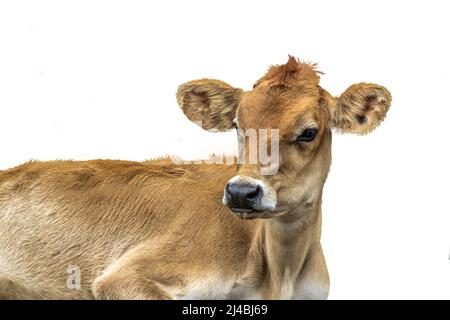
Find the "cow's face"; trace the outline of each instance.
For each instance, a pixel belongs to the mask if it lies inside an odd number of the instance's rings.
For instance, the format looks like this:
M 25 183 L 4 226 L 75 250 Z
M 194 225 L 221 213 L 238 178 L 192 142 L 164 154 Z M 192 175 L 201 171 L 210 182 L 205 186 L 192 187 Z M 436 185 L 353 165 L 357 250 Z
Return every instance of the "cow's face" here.
M 224 187 L 223 203 L 229 207 L 232 212 L 242 218 L 266 218 L 283 215 L 287 212 L 304 212 L 318 203 L 331 161 L 331 129 L 336 128 L 341 131 L 362 134 L 370 132 L 383 120 L 390 104 L 391 98 L 390 93 L 383 87 L 373 84 L 363 83 L 352 85 L 340 96 L 335 98 L 319 86 L 319 77 L 313 65 L 298 62 L 296 58 L 290 57 L 287 64 L 273 67 L 254 85 L 253 90 L 245 92 L 220 81 L 207 79 L 192 81 L 180 86 L 177 95 L 178 102 L 188 118 L 206 129 L 223 131 L 236 128 L 239 144 L 238 172 Z

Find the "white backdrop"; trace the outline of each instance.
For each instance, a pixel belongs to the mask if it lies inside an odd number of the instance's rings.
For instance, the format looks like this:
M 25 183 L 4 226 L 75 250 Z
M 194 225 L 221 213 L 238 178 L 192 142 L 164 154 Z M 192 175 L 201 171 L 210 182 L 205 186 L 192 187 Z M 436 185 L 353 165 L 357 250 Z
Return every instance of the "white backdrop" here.
M 379 83 L 389 88 L 393 95 L 393 103 L 385 121 L 376 131 L 367 136 L 335 135 L 333 143 L 333 163 L 324 193 L 323 245 L 331 276 L 330 299 L 450 298 L 450 256 L 449 164 L 450 78 L 449 13 L 448 1 L 271 1 L 90 1 L 4 1 L 0 2 L 0 170 L 31 159 L 81 159 L 104 158 L 142 160 L 171 153 L 187 158 L 205 157 L 212 152 L 234 152 L 236 147 L 235 133 L 217 134 L 205 132 L 187 120 L 178 109 L 175 98 L 176 87 L 183 82 L 202 77 L 218 78 L 247 90 L 266 70 L 269 64 L 285 63 L 288 53 L 318 63 L 324 73 L 321 84 L 333 94 L 339 94 L 353 83 L 363 81 Z

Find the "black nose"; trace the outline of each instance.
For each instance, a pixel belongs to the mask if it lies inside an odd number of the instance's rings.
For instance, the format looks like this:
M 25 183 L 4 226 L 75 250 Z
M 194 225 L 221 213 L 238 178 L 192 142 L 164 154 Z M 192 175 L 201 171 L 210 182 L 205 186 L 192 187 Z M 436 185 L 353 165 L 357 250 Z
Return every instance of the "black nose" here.
M 262 188 L 258 185 L 249 184 L 241 183 L 229 183 L 226 187 L 226 191 L 228 198 L 228 204 L 231 209 L 244 210 L 253 210 L 256 202 L 261 199 L 262 195 Z

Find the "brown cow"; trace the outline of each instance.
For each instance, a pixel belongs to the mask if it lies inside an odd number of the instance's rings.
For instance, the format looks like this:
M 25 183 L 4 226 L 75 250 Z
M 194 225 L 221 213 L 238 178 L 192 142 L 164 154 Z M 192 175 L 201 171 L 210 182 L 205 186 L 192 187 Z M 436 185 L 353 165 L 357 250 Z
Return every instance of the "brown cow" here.
M 142 162 L 113 161 L 109 160 L 30 162 L 0 173 L 0 298 L 39 299 L 168 299 L 213 298 L 322 299 L 328 296 L 329 280 L 320 242 L 322 190 L 330 167 L 332 129 L 360 134 L 369 133 L 383 120 L 391 102 L 391 95 L 383 86 L 367 83 L 354 84 L 336 99 L 319 86 L 319 76 L 314 66 L 290 57 L 287 64 L 272 67 L 255 85 L 252 91 L 244 91 L 217 80 L 197 80 L 181 85 L 177 94 L 178 103 L 189 119 L 200 122 L 204 129 L 228 130 L 237 127 L 241 149 L 238 164 L 181 164 L 165 159 Z M 278 155 L 271 151 L 267 158 L 272 161 L 277 156 L 276 170 L 265 175 L 261 172 L 267 163 L 250 162 L 251 138 L 246 132 L 256 129 L 257 142 L 277 140 Z M 264 140 L 259 139 L 263 135 L 259 129 L 268 129 Z M 266 136 L 273 130 L 277 135 Z

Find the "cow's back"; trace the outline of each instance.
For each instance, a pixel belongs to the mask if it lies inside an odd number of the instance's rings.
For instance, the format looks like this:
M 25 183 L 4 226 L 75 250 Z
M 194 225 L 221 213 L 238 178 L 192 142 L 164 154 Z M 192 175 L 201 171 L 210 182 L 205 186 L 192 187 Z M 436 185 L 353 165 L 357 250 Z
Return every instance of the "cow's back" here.
M 175 165 L 166 159 L 144 163 L 106 160 L 76 161 L 30 162 L 15 168 L 0 172 L 0 287 L 7 288 L 13 286 L 7 283 L 16 283 L 18 297 L 63 298 L 91 298 L 90 288 L 92 281 L 109 265 L 126 251 L 140 243 L 178 233 L 193 237 L 202 237 L 200 230 L 218 239 L 238 225 L 221 205 L 222 192 L 227 180 L 233 175 L 235 169 L 231 166 L 205 165 Z M 68 290 L 66 282 L 71 273 L 76 274 L 78 267 L 81 273 L 81 290 Z

